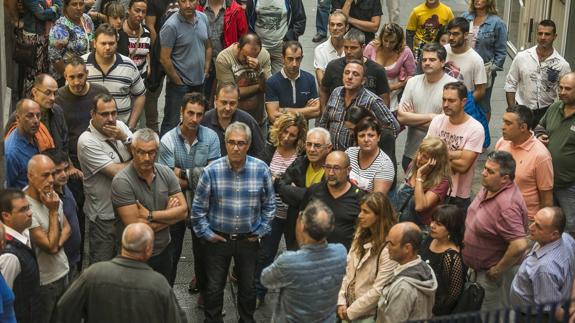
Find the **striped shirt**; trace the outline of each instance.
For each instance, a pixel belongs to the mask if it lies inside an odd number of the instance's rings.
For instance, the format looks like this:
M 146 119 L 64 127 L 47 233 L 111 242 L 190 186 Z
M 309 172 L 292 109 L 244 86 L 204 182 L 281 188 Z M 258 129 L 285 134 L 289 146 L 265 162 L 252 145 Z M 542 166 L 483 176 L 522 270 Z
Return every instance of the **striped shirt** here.
M 269 168 L 273 176 L 277 178 L 281 177 L 285 172 L 288 167 L 294 162 L 297 157 L 297 154 L 294 154 L 288 157 L 287 158 L 283 156 L 276 150 L 273 155 Z M 279 194 L 276 194 L 276 204 L 277 208 L 276 213 L 276 217 L 286 220 L 287 214 L 288 205 L 284 203 Z
M 513 306 L 542 305 L 547 303 L 563 301 L 569 298 L 575 271 L 575 241 L 568 233 L 563 233 L 562 238 L 541 247 L 539 243 L 535 244 L 521 265 L 511 285 L 510 301 Z M 549 311 L 551 306 L 545 306 L 544 310 Z
M 319 122 L 319 126 L 327 129 L 330 133 L 334 150 L 343 150 L 355 145 L 355 139 L 352 132 L 344 126 L 344 119 L 347 108 L 344 101 L 345 93 L 343 86 L 335 88 L 327 103 L 324 111 Z M 384 127 L 390 127 L 393 131 L 396 137 L 400 126 L 396 119 L 385 104 L 382 99 L 364 87 L 362 87 L 349 106 L 355 105 L 369 110 Z
M 132 97 L 142 96 L 145 92 L 145 85 L 136 66 L 130 58 L 117 53 L 114 64 L 110 68 L 107 74 L 103 73 L 95 58 L 95 53 L 92 52 L 81 57 L 85 60 L 88 73 L 88 81 L 97 84 L 104 86 L 116 100 L 118 111 L 118 119 L 127 124 L 131 111 L 131 101 Z
M 232 169 L 226 156 L 213 162 L 205 168 L 198 182 L 192 206 L 192 220 L 194 232 L 201 238 L 210 239 L 215 235 L 214 231 L 230 234 L 246 234 L 250 233 L 261 236 L 270 233 L 270 223 L 276 211 L 275 195 L 273 187 L 272 176 L 267 165 L 263 161 L 247 155 L 244 166 L 238 173 Z
M 147 57 L 150 53 L 151 49 L 151 37 L 149 29 L 146 26 L 142 25 L 143 31 L 140 36 L 130 36 L 122 29 L 119 30 L 121 40 L 120 40 L 117 51 L 121 54 L 130 58 L 137 67 L 140 72 L 142 79 L 146 79 L 148 66 L 147 61 Z
M 360 147 L 350 147 L 345 152 L 349 157 L 352 169 L 349 176 L 349 180 L 364 191 L 373 192 L 374 180 L 381 180 L 393 182 L 395 174 L 393 163 L 387 155 L 380 149 L 378 155 L 368 168 L 362 169 L 359 164 L 359 155 Z

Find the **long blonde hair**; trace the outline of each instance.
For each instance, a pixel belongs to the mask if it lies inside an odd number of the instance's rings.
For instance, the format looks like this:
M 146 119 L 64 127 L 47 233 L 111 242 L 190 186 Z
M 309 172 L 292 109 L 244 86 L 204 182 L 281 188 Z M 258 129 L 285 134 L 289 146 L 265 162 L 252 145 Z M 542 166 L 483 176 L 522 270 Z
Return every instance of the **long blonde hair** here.
M 416 153 L 413 161 L 412 174 L 416 174 L 418 169 L 417 161 L 420 154 L 424 153 L 428 155 L 429 158 L 434 158 L 437 162 L 430 172 L 423 183 L 424 190 L 437 185 L 446 178 L 451 179 L 451 167 L 449 161 L 449 155 L 447 145 L 444 141 L 436 137 L 430 137 L 423 140 Z
M 358 226 L 357 227 L 350 251 L 351 252 L 356 252 L 359 256 L 360 259 L 363 255 L 364 250 L 363 245 L 369 242 L 371 242 L 373 246 L 372 250 L 375 250 L 379 254 L 385 244 L 385 241 L 391 227 L 397 223 L 397 217 L 394 209 L 386 194 L 379 192 L 373 192 L 361 197 L 359 204 L 361 206 L 365 204 L 376 216 L 377 220 L 372 227 L 365 229 Z
M 296 146 L 296 150 L 298 154 L 305 150 L 305 142 L 308 128 L 306 119 L 299 113 L 288 112 L 283 114 L 277 118 L 271 127 L 269 133 L 270 141 L 275 148 L 279 145 L 279 137 L 282 132 L 287 128 L 291 126 L 296 126 L 298 129 L 298 136 Z
M 395 23 L 385 23 L 382 28 L 380 33 L 374 42 L 375 48 L 381 47 L 383 42 L 383 38 L 395 35 L 396 40 L 397 44 L 396 44 L 394 49 L 397 53 L 401 53 L 404 49 L 406 45 L 405 44 L 405 39 L 404 32 L 402 27 Z
M 487 14 L 494 15 L 498 15 L 498 12 L 496 6 L 496 0 L 487 0 L 487 10 L 486 8 Z M 469 9 L 468 7 L 469 12 L 475 14 L 474 0 L 470 0 L 469 3 Z

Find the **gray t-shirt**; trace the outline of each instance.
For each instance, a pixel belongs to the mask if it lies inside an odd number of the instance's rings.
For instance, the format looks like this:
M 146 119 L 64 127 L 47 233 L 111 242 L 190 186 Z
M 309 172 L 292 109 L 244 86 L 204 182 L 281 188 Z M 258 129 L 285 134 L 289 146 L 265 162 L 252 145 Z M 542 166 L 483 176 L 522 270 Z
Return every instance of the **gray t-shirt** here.
M 112 202 L 115 209 L 125 206 L 134 204 L 138 201 L 149 210 L 156 211 L 166 209 L 169 197 L 182 191 L 179 184 L 172 170 L 166 166 L 155 163 L 155 176 L 150 187 L 145 180 L 139 177 L 132 163 L 131 163 L 116 175 L 112 182 Z M 160 254 L 170 242 L 170 235 L 169 226 L 161 231 L 155 232 L 155 236 L 153 256 Z
M 283 39 L 288 30 L 288 17 L 286 5 L 286 0 L 260 0 L 256 2 L 256 7 L 255 9 L 257 16 L 255 24 L 255 31 L 261 39 L 262 43 L 265 48 L 274 48 L 279 47 L 283 44 Z
M 64 248 L 62 248 L 55 254 L 50 254 L 36 246 L 35 249 L 40 275 L 40 285 L 46 285 L 56 281 L 68 274 L 69 270 L 69 266 L 67 257 Z M 40 202 L 27 195 L 26 196 L 32 211 L 32 222 L 30 229 L 41 227 L 44 231 L 48 232 L 49 228 L 49 211 L 47 207 Z M 58 216 L 60 228 L 61 230 L 63 228 L 64 220 L 64 214 L 61 200 L 58 209 L 59 216 Z
M 415 113 L 423 114 L 432 113 L 438 114 L 442 113 L 442 104 L 443 86 L 448 83 L 457 81 L 456 79 L 446 74 L 438 82 L 432 83 L 428 82 L 425 74 L 420 74 L 409 79 L 405 87 L 399 106 L 400 110 L 403 104 L 412 104 Z M 428 131 L 415 127 L 408 127 L 408 131 L 405 148 L 404 155 L 410 158 L 413 158 L 419 146 L 426 135 Z
M 93 127 L 90 122 L 88 129 L 79 137 L 77 146 L 78 157 L 84 177 L 84 187 L 85 199 L 83 210 L 90 221 L 94 221 L 98 218 L 101 220 L 111 220 L 115 219 L 114 211 L 110 197 L 110 188 L 112 183 L 112 179 L 101 172 L 107 166 L 113 164 L 122 163 L 131 160 L 131 156 L 127 146 L 118 140 L 113 140 L 104 136 Z M 128 127 L 121 121 L 117 121 L 116 125 L 129 136 L 133 136 Z M 112 148 L 112 144 L 117 149 Z M 109 143 L 105 142 L 109 139 Z
M 177 73 L 185 84 L 192 86 L 200 85 L 204 83 L 205 52 L 205 44 L 210 35 L 210 30 L 207 16 L 202 12 L 196 11 L 196 15 L 193 23 L 188 23 L 179 12 L 172 15 L 164 24 L 160 32 L 160 40 L 162 48 L 172 48 L 171 59 Z

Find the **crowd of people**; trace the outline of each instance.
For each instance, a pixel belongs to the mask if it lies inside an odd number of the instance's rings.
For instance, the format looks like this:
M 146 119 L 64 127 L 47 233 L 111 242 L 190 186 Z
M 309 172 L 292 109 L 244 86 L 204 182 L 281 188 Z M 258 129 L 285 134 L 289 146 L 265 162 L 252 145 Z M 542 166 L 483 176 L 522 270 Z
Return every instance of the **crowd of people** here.
M 0 322 L 187 322 L 173 290 L 186 231 L 191 230 L 194 276 L 186 278 L 207 323 L 223 322 L 224 292 L 228 279 L 236 284 L 239 322 L 255 322 L 254 312 L 265 303 L 268 290 L 280 290 L 272 322 L 399 322 L 424 319 L 472 310 L 460 301 L 470 280 L 479 284 L 486 294 L 476 309 L 518 308 L 515 317 L 575 321 L 575 304 L 552 311 L 548 304 L 575 297 L 575 73 L 552 45 L 558 34 L 554 21 L 542 19 L 536 27 L 537 45 L 517 53 L 505 78 L 506 107 L 493 106 L 503 110 L 502 137 L 491 146 L 489 127 L 494 80 L 506 61 L 507 30 L 493 0 L 469 0 L 469 10 L 458 18 L 441 0 L 426 0 L 411 10 L 405 29 L 400 26 L 398 0 L 386 0 L 390 22 L 382 22 L 382 0 L 318 0 L 316 5 L 296 0 L 4 0 L 17 34 L 20 98 L 5 128 L 5 187 L 0 193 Z M 305 6 L 317 5 L 313 72 L 300 67 L 304 54 L 298 38 L 306 32 Z M 477 158 L 483 152 L 487 158 L 480 174 L 481 190 L 472 194 Z M 395 141 L 400 131 L 408 131 L 403 157 L 397 162 Z M 287 250 L 277 256 L 283 236 Z M 164 107 L 157 103 L 165 92 Z

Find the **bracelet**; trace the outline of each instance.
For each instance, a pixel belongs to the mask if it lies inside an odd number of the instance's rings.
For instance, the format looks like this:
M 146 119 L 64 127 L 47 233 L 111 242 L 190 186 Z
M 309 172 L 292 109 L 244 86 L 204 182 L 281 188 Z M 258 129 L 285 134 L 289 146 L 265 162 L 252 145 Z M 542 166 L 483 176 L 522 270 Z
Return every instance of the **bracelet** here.
M 417 177 L 416 180 L 418 182 L 424 182 L 424 181 L 421 177 Z

